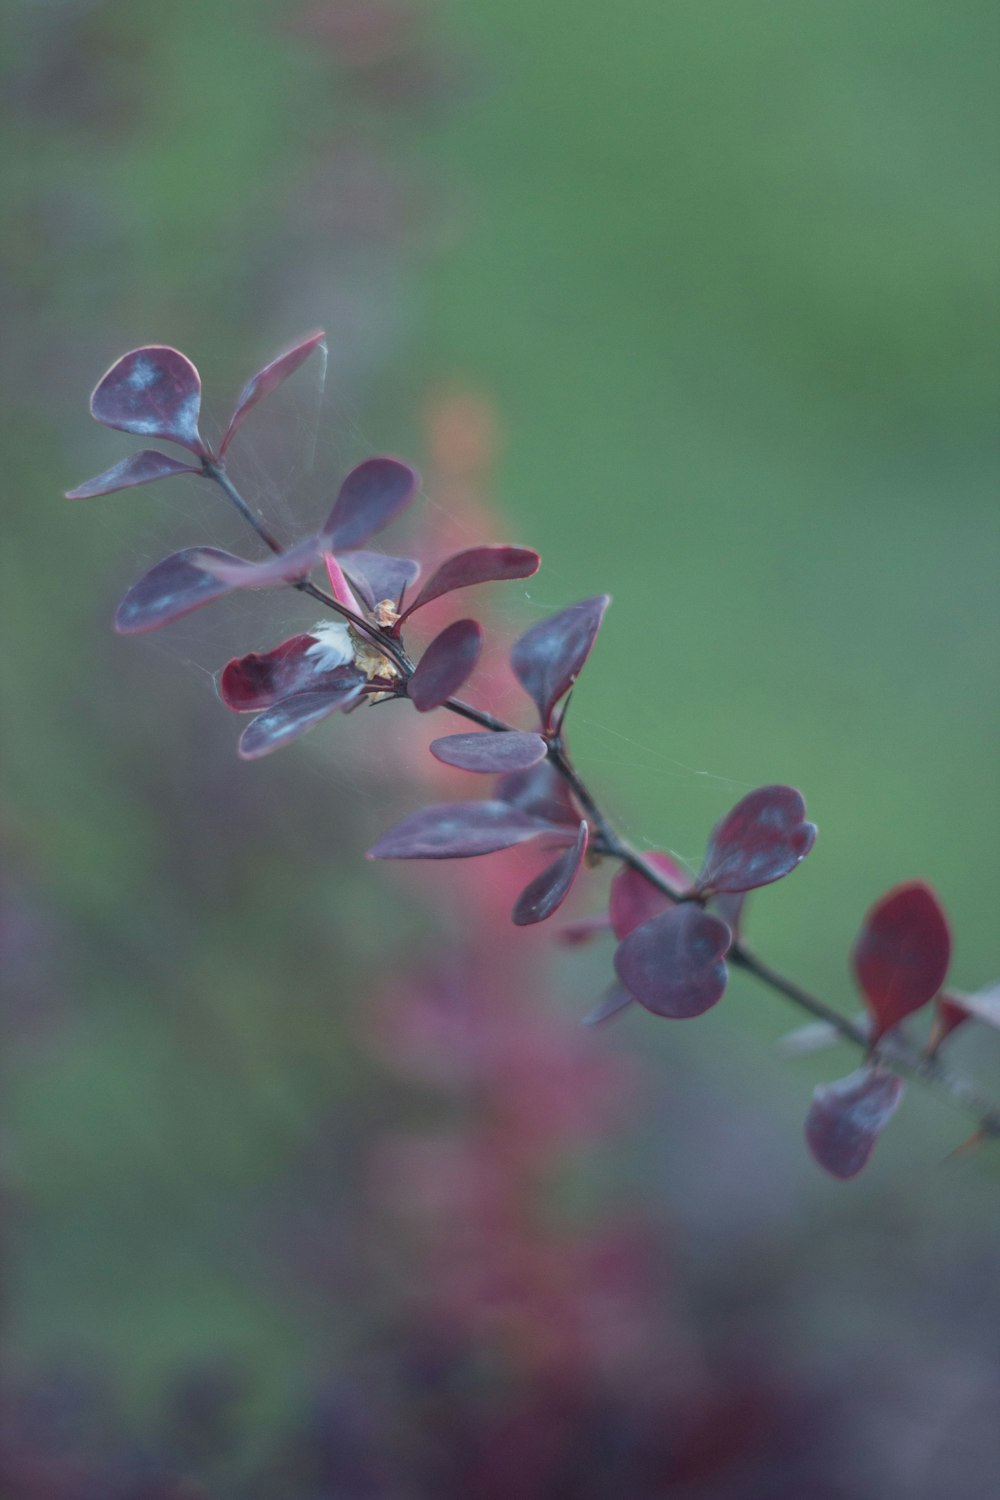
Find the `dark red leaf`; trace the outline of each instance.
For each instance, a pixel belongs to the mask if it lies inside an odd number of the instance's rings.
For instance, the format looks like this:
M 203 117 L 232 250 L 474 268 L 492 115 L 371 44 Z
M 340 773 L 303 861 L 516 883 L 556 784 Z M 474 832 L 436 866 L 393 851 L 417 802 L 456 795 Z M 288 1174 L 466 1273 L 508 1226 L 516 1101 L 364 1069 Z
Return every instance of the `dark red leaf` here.
M 342 552 L 337 560 L 356 592 L 368 608 L 373 610 L 378 603 L 387 600 L 398 608 L 406 587 L 412 584 L 420 572 L 420 564 L 414 560 L 368 551 Z
M 775 881 L 788 874 L 812 848 L 816 835 L 816 826 L 804 820 L 805 805 L 801 794 L 793 788 L 779 785 L 759 788 L 742 799 L 713 830 L 698 884 L 700 891 L 731 893 L 753 889 Z
M 555 824 L 571 824 L 575 830 L 580 818 L 566 782 L 547 758 L 528 770 L 509 773 L 496 785 L 495 796 L 510 805 Z
M 530 577 L 536 573 L 540 564 L 540 556 L 532 550 L 516 546 L 496 545 L 475 547 L 456 554 L 444 561 L 423 585 L 417 597 L 405 612 L 407 616 L 442 595 L 466 587 L 491 581 L 502 581 Z
M 611 597 L 602 595 L 579 602 L 533 625 L 515 643 L 511 655 L 512 666 L 522 685 L 538 706 L 544 728 L 550 727 L 552 711 L 559 699 L 570 689 L 589 654 Z
M 249 760 L 263 757 L 300 737 L 332 714 L 351 705 L 360 697 L 365 677 L 353 667 L 343 667 L 330 674 L 328 685 L 321 690 L 302 692 L 283 699 L 251 722 L 243 732 L 238 747 L 241 758 Z
M 249 654 L 230 661 L 222 671 L 219 684 L 220 695 L 227 706 L 238 712 L 261 712 L 286 697 L 328 686 L 332 674 L 353 661 L 353 649 L 345 626 L 338 627 L 343 637 L 343 651 L 337 652 L 330 649 L 330 627 L 326 627 L 322 641 L 310 634 L 296 635 L 269 652 Z
M 530 883 L 519 897 L 513 909 L 512 920 L 515 925 L 531 925 L 547 919 L 559 908 L 568 895 L 579 871 L 587 847 L 588 827 L 586 821 L 581 821 L 576 841 Z
M 65 498 L 72 500 L 93 497 L 144 484 L 171 475 L 183 473 L 202 474 L 202 469 L 198 466 L 187 464 L 155 450 L 143 450 L 124 459 L 101 474 L 66 493 Z
M 929 1003 L 943 986 L 950 958 L 951 942 L 946 917 L 934 892 L 923 882 L 909 882 L 892 889 L 875 904 L 868 913 L 853 952 L 854 972 L 874 1021 L 873 1044 L 902 1019 Z
M 230 590 L 279 586 L 304 579 L 317 564 L 319 557 L 319 544 L 317 538 L 309 538 L 289 549 L 260 561 L 249 561 L 210 549 L 203 549 L 201 554 L 192 557 L 195 564 L 227 586 Z
M 462 858 L 488 854 L 554 831 L 551 825 L 503 802 L 491 801 L 447 803 L 427 807 L 413 814 L 382 835 L 368 854 L 369 858 L 411 859 L 416 858 Z
M 618 1015 L 628 1007 L 635 1003 L 633 998 L 623 986 L 617 983 L 610 986 L 601 1000 L 583 1019 L 581 1025 L 594 1026 L 602 1024 Z
M 731 932 L 724 922 L 690 902 L 672 907 L 638 927 L 619 946 L 615 955 L 615 972 L 631 995 L 653 1013 L 670 1018 L 687 1018 L 701 1014 L 719 1001 L 726 987 L 727 971 L 724 956 L 731 942 Z
M 237 402 L 219 449 L 219 457 L 223 456 L 237 430 L 254 406 L 293 374 L 315 348 L 324 343 L 325 336 L 322 330 L 317 330 L 304 338 L 259 370 L 246 384 Z
M 858 1174 L 866 1164 L 879 1137 L 897 1108 L 904 1090 L 903 1081 L 895 1074 L 873 1067 L 864 1067 L 844 1078 L 816 1088 L 806 1121 L 805 1133 L 808 1146 L 817 1163 L 835 1177 L 846 1180 Z
M 188 548 L 163 559 L 134 584 L 119 605 L 115 618 L 115 629 L 122 634 L 143 632 L 159 628 L 231 592 L 231 585 L 212 576 L 195 559 L 203 560 L 208 556 L 221 561 L 238 562 L 232 555 L 215 549 Z
M 666 910 L 674 903 L 648 879 L 629 865 L 622 865 L 611 882 L 609 906 L 610 922 L 617 938 L 622 941 L 637 927 Z M 691 888 L 691 877 L 666 853 L 650 852 L 643 857 L 671 883 L 682 894 Z
M 388 457 L 376 457 L 364 461 L 349 472 L 342 484 L 336 500 L 322 533 L 325 543 L 334 550 L 359 548 L 373 535 L 385 527 L 416 495 L 420 482 L 419 475 L 410 466 Z
M 473 670 L 482 651 L 483 633 L 481 626 L 474 620 L 464 618 L 446 627 L 428 646 L 409 681 L 408 693 L 418 711 L 425 712 L 438 707 L 460 689 Z
M 97 385 L 91 397 L 90 410 L 96 420 L 109 427 L 146 437 L 155 437 L 175 442 L 202 457 L 211 456 L 198 431 L 201 393 L 200 378 L 194 365 L 177 350 L 162 346 L 147 346 L 126 353 L 109 370 Z
M 519 731 L 496 733 L 487 731 L 452 735 L 433 741 L 430 746 L 431 753 L 441 762 L 468 771 L 491 774 L 527 769 L 542 760 L 547 753 L 545 741 L 538 735 Z

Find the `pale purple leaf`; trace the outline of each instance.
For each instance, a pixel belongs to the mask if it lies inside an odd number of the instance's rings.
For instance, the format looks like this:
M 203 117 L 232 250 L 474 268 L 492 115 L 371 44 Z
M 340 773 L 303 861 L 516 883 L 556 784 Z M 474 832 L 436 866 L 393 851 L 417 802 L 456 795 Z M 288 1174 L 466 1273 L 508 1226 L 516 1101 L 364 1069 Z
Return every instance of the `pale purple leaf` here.
M 866 1164 L 881 1133 L 889 1122 L 900 1102 L 904 1089 L 903 1080 L 894 1074 L 876 1067 L 864 1067 L 844 1078 L 816 1088 L 805 1126 L 806 1143 L 818 1164 L 835 1177 L 846 1180 L 856 1176 Z
M 622 865 L 611 882 L 609 904 L 609 916 L 612 927 L 618 939 L 623 940 L 637 927 L 668 909 L 674 903 L 652 881 L 639 871 L 628 865 Z M 691 878 L 668 854 L 655 851 L 643 855 L 646 861 L 682 894 L 691 888 Z
M 483 644 L 483 631 L 478 622 L 464 618 L 448 626 L 429 644 L 408 683 L 408 693 L 418 711 L 426 712 L 438 707 L 460 689 L 470 675 L 479 659 Z
M 261 712 L 287 697 L 335 685 L 344 679 L 339 676 L 333 681 L 333 676 L 351 663 L 352 656 L 349 641 L 340 662 L 310 634 L 299 634 L 285 641 L 270 652 L 249 654 L 228 662 L 220 675 L 219 692 L 223 701 L 236 712 Z M 358 681 L 364 681 L 364 675 L 358 671 Z
M 598 1004 L 582 1019 L 581 1024 L 589 1026 L 597 1026 L 610 1020 L 635 1003 L 633 998 L 621 984 L 612 984 Z
M 124 459 L 99 475 L 66 493 L 65 498 L 72 500 L 93 497 L 148 483 L 161 478 L 183 473 L 202 474 L 201 467 L 188 464 L 155 450 L 143 450 Z
M 553 830 L 550 824 L 499 801 L 446 803 L 427 807 L 413 814 L 382 835 L 367 856 L 376 859 L 459 858 L 483 855 L 516 845 Z
M 304 338 L 259 370 L 246 384 L 237 402 L 219 449 L 219 458 L 223 456 L 237 430 L 254 406 L 293 374 L 315 348 L 324 343 L 325 336 L 322 330 L 317 330 Z
M 527 769 L 542 760 L 547 752 L 545 741 L 537 734 L 515 731 L 493 733 L 487 732 L 457 734 L 434 740 L 429 747 L 432 754 L 441 762 L 468 771 L 490 774 L 495 774 Z
M 816 835 L 816 826 L 804 820 L 805 804 L 800 793 L 791 786 L 776 785 L 756 789 L 741 800 L 714 829 L 697 884 L 702 892 L 738 892 L 753 889 L 773 882 L 788 874 L 812 848 Z
M 322 533 L 325 543 L 335 551 L 359 548 L 373 535 L 382 529 L 413 500 L 419 487 L 419 475 L 408 465 L 389 457 L 376 457 L 364 461 L 349 472 L 342 484 L 336 500 Z
M 195 550 L 194 563 L 230 589 L 271 587 L 304 580 L 319 560 L 319 544 L 316 538 L 309 538 L 287 550 L 260 561 L 249 561 L 217 552 L 213 549 L 204 549 L 200 555 Z
M 515 643 L 511 655 L 512 666 L 519 680 L 538 707 L 543 727 L 550 727 L 553 707 L 573 685 L 591 650 L 610 598 L 603 595 L 578 602 L 530 627 Z
M 126 353 L 109 369 L 92 394 L 90 408 L 95 419 L 106 426 L 145 437 L 155 437 L 175 442 L 202 457 L 211 457 L 198 429 L 201 393 L 200 377 L 194 365 L 180 351 L 164 346 L 146 346 Z
M 556 860 L 529 883 L 517 900 L 512 912 L 512 923 L 521 926 L 532 925 L 547 919 L 562 905 L 569 893 L 581 866 L 587 846 L 588 828 L 586 821 L 581 821 L 576 840 Z
M 239 756 L 248 760 L 261 758 L 297 739 L 334 713 L 351 705 L 360 697 L 365 679 L 355 668 L 345 667 L 330 674 L 330 683 L 321 690 L 303 692 L 283 699 L 253 720 L 244 731 L 239 742 Z
M 495 797 L 526 812 L 555 824 L 571 824 L 575 830 L 580 818 L 567 784 L 548 758 L 526 771 L 512 772 L 497 782 Z
M 195 559 L 203 560 L 208 555 L 219 561 L 238 562 L 232 555 L 215 549 L 187 548 L 166 558 L 152 568 L 132 586 L 118 607 L 115 618 L 115 629 L 122 634 L 139 633 L 159 628 L 231 592 L 231 585 L 212 576 Z
M 504 545 L 475 547 L 461 552 L 445 560 L 424 583 L 417 597 L 406 611 L 406 616 L 442 595 L 467 587 L 492 581 L 503 581 L 534 576 L 540 564 L 540 555 L 528 548 Z
M 639 926 L 619 945 L 614 959 L 617 976 L 632 996 L 653 1013 L 670 1018 L 687 1018 L 702 1014 L 720 1000 L 727 984 L 727 971 L 724 956 L 731 942 L 731 932 L 724 922 L 690 902 L 673 907 Z
M 420 564 L 413 559 L 397 557 L 370 551 L 341 552 L 337 560 L 351 584 L 368 609 L 373 610 L 378 603 L 387 600 L 398 608 L 405 589 L 413 583 L 420 571 Z

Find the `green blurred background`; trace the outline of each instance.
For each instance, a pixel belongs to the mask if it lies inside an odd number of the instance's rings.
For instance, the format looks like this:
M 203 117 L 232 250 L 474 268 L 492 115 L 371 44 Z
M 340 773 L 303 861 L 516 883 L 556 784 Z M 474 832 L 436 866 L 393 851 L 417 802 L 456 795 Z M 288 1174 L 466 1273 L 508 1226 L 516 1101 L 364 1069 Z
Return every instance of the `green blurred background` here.
M 777 963 L 850 1010 L 846 955 L 864 909 L 891 883 L 919 874 L 938 889 L 956 929 L 955 983 L 970 990 L 996 978 L 998 853 L 997 163 L 996 7 L 977 0 L 844 0 L 836 6 L 738 0 L 455 0 L 416 6 L 252 0 L 10 0 L 5 8 L 2 280 L 6 545 L 2 549 L 5 967 L 8 1366 L 18 1373 L 80 1360 L 126 1390 L 118 1422 L 143 1427 L 177 1364 L 225 1356 L 253 1373 L 246 1430 L 263 1444 L 313 1372 L 359 1334 L 348 1304 L 295 1300 L 268 1260 L 278 1201 L 313 1202 L 301 1157 L 317 1135 L 341 1141 L 322 1187 L 343 1214 L 360 1188 L 351 1164 L 375 1131 L 423 1116 L 357 1041 L 367 999 L 413 927 L 433 947 L 434 918 L 394 876 L 360 858 L 373 834 L 427 793 L 401 781 L 391 748 L 368 736 L 374 769 L 345 747 L 351 720 L 262 766 L 242 767 L 210 677 L 232 652 L 270 645 L 302 620 L 290 604 L 253 600 L 141 639 L 114 639 L 109 618 L 127 583 L 173 546 L 242 538 L 193 478 L 69 506 L 60 494 L 133 446 L 88 421 L 86 394 L 113 357 L 144 341 L 180 346 L 199 366 L 215 431 L 247 374 L 302 331 L 326 327 L 331 359 L 324 392 L 309 366 L 246 433 L 241 481 L 284 532 L 320 514 L 344 465 L 377 450 L 428 461 L 428 403 L 457 390 L 487 403 L 503 439 L 489 488 L 505 534 L 544 553 L 539 577 L 489 602 L 502 634 L 576 598 L 607 589 L 615 603 L 572 709 L 576 758 L 632 839 L 697 861 L 710 824 L 751 785 L 787 780 L 805 789 L 821 838 L 803 871 L 753 903 L 752 937 Z M 854 1323 L 910 1329 L 933 1350 L 952 1343 L 959 1315 L 941 1284 L 995 1242 L 996 1159 L 939 1167 L 965 1126 L 938 1103 L 911 1097 L 865 1180 L 843 1189 L 808 1166 L 798 1132 L 813 1082 L 851 1067 L 846 1052 L 789 1064 L 770 1045 L 794 1015 L 737 981 L 725 1006 L 681 1032 L 634 1017 L 592 1045 L 636 1058 L 651 1100 L 674 1088 L 726 1099 L 725 1129 L 664 1140 L 650 1113 L 573 1178 L 587 1204 L 630 1193 L 677 1230 L 682 1280 L 704 1233 L 739 1236 L 721 1201 L 756 1170 L 785 1184 L 753 1234 L 776 1303 L 791 1251 L 820 1268 L 795 1305 L 802 1345 L 822 1354 Z M 581 1015 L 607 978 L 608 951 L 548 958 L 554 1008 Z M 991 1036 L 958 1036 L 954 1054 L 1000 1092 L 1000 1050 Z M 379 728 L 406 736 L 410 725 L 393 708 Z M 431 462 L 423 517 L 439 513 Z

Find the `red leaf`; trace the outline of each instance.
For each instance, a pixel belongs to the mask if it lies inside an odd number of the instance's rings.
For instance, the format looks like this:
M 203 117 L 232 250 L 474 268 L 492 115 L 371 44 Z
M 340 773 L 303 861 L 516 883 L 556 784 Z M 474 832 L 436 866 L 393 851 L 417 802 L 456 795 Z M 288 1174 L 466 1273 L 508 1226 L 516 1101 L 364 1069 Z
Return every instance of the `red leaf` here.
M 835 1177 L 846 1180 L 856 1176 L 867 1163 L 879 1137 L 897 1108 L 904 1090 L 903 1080 L 894 1074 L 874 1067 L 865 1067 L 842 1079 L 816 1088 L 805 1126 L 806 1143 L 818 1164 Z
M 611 597 L 602 595 L 579 602 L 533 625 L 515 642 L 511 655 L 512 666 L 519 680 L 538 707 L 543 727 L 550 727 L 553 707 L 574 683 L 592 647 Z
M 853 952 L 854 972 L 874 1021 L 872 1044 L 903 1019 L 931 1001 L 944 983 L 950 958 L 951 942 L 946 917 L 934 892 L 923 882 L 910 882 L 894 888 L 879 900 L 868 913 Z
M 334 550 L 359 548 L 373 535 L 385 527 L 416 495 L 420 482 L 419 475 L 408 465 L 389 457 L 375 457 L 364 461 L 351 470 L 342 483 L 335 503 L 321 534 L 325 551 L 330 547 Z
M 672 901 L 645 876 L 628 865 L 622 865 L 611 882 L 609 905 L 610 922 L 617 938 L 622 941 L 637 927 L 671 907 Z M 670 856 L 664 853 L 653 852 L 645 855 L 646 860 L 680 891 L 685 892 L 691 888 L 691 877 L 680 868 Z
M 198 429 L 201 393 L 200 378 L 194 365 L 179 351 L 165 346 L 146 346 L 126 353 L 109 370 L 97 385 L 91 397 L 90 410 L 96 420 L 109 427 L 146 437 L 155 437 L 176 442 L 201 457 L 211 457 Z
M 483 631 L 478 622 L 470 619 L 455 621 L 438 635 L 428 646 L 408 683 L 408 693 L 416 708 L 423 713 L 438 707 L 460 689 L 477 664 L 483 645 Z
M 549 823 L 512 807 L 503 801 L 489 801 L 448 803 L 427 807 L 413 814 L 382 835 L 368 854 L 368 858 L 466 858 L 494 852 L 554 831 Z
M 115 618 L 115 628 L 120 634 L 139 633 L 159 628 L 231 592 L 231 585 L 212 576 L 203 566 L 205 558 L 233 563 L 239 561 L 230 554 L 214 549 L 188 548 L 163 559 L 134 584 L 119 605 Z
M 144 450 L 126 458 L 94 478 L 66 493 L 65 498 L 72 500 L 93 497 L 144 484 L 171 475 L 183 473 L 202 474 L 202 469 L 198 466 L 187 464 L 155 450 Z
M 254 406 L 293 374 L 315 348 L 324 344 L 325 335 L 322 330 L 318 330 L 304 338 L 259 370 L 246 384 L 237 402 L 219 449 L 219 458 L 223 456 L 237 430 Z
M 352 662 L 353 654 L 348 640 L 339 660 L 312 634 L 301 634 L 288 639 L 269 652 L 249 654 L 227 663 L 220 677 L 219 690 L 222 700 L 235 712 L 260 712 L 293 695 L 321 689 L 333 672 Z
M 690 902 L 672 907 L 636 928 L 619 946 L 614 958 L 616 974 L 631 995 L 653 1013 L 670 1018 L 687 1018 L 702 1014 L 720 1000 L 728 979 L 724 956 L 731 942 L 731 932 L 724 922 Z
M 409 605 L 404 617 L 444 594 L 463 588 L 491 581 L 502 581 L 530 577 L 536 573 L 540 564 L 540 556 L 532 550 L 514 546 L 497 545 L 476 547 L 456 554 L 444 561 L 426 581 L 413 603 Z
M 330 674 L 329 684 L 321 690 L 302 692 L 283 699 L 251 722 L 244 731 L 239 742 L 239 755 L 245 760 L 257 759 L 269 754 L 298 738 L 334 713 L 351 705 L 360 697 L 365 680 L 364 675 L 355 668 L 345 666 Z
M 432 754 L 441 762 L 464 770 L 489 774 L 494 774 L 527 769 L 545 758 L 547 751 L 545 742 L 538 734 L 516 731 L 495 733 L 487 731 L 452 735 L 433 741 L 429 747 Z
M 559 908 L 568 895 L 579 871 L 587 847 L 588 827 L 586 821 L 581 821 L 576 841 L 533 880 L 520 895 L 513 909 L 512 920 L 516 926 L 532 925 L 547 919 Z
M 779 785 L 759 788 L 742 799 L 717 826 L 711 836 L 703 867 L 697 883 L 702 892 L 741 892 L 771 883 L 788 874 L 812 848 L 816 835 L 816 826 L 804 820 L 805 805 L 801 794 L 793 788 Z

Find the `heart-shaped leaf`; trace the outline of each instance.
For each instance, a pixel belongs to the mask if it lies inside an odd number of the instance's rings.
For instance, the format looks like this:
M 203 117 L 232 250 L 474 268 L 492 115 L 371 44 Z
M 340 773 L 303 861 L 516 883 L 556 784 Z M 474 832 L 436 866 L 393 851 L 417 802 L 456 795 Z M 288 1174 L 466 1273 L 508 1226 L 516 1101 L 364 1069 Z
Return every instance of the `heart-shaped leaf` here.
M 592 647 L 611 597 L 603 595 L 578 602 L 530 627 L 516 642 L 511 653 L 512 666 L 520 682 L 538 707 L 543 727 L 550 728 L 553 707 L 574 683 Z
M 846 1180 L 856 1176 L 866 1164 L 879 1137 L 897 1108 L 904 1090 L 903 1080 L 894 1074 L 874 1067 L 864 1067 L 844 1078 L 816 1088 L 806 1122 L 805 1131 L 808 1147 L 818 1164 L 835 1177 Z
M 155 450 L 143 450 L 124 459 L 101 474 L 65 493 L 65 498 L 72 500 L 93 497 L 148 483 L 161 478 L 182 473 L 203 474 L 201 467 L 188 464 Z
M 373 610 L 378 603 L 387 600 L 398 608 L 405 590 L 419 576 L 420 564 L 414 560 L 368 551 L 355 551 L 341 554 L 338 560 L 343 571 L 368 609 Z
M 577 827 L 580 817 L 566 782 L 548 758 L 528 770 L 511 772 L 497 783 L 495 795 L 498 799 L 553 824 L 568 824 Z
M 108 371 L 95 388 L 90 405 L 92 416 L 104 425 L 144 437 L 154 437 L 175 442 L 202 457 L 211 457 L 198 429 L 201 393 L 200 377 L 194 365 L 179 351 L 165 346 L 146 346 L 126 353 Z
M 535 924 L 547 919 L 560 907 L 568 895 L 579 871 L 587 847 L 588 827 L 586 821 L 581 821 L 576 840 L 549 866 L 533 879 L 520 895 L 513 909 L 512 920 L 515 925 L 523 926 Z
M 950 960 L 951 940 L 946 918 L 933 889 L 921 882 L 908 882 L 892 889 L 869 910 L 853 952 L 854 972 L 874 1021 L 872 1040 L 874 1044 L 896 1024 L 931 1001 L 943 985 Z
M 414 813 L 381 836 L 368 854 L 368 858 L 419 859 L 463 858 L 483 855 L 516 845 L 553 830 L 550 824 L 499 801 L 447 803 L 431 806 Z
M 208 548 L 197 554 L 197 549 L 190 549 L 196 554 L 192 559 L 196 565 L 232 590 L 247 588 L 253 589 L 277 586 L 306 579 L 319 560 L 319 544 L 317 538 L 308 538 L 289 549 L 260 561 L 248 561 Z
M 642 873 L 628 865 L 622 865 L 611 882 L 609 905 L 610 923 L 620 942 L 637 927 L 668 909 L 674 903 Z M 643 857 L 675 888 L 683 894 L 691 888 L 691 879 L 668 854 L 652 851 Z
M 805 805 L 801 794 L 792 787 L 779 785 L 759 788 L 742 799 L 714 829 L 697 884 L 702 892 L 736 892 L 750 890 L 778 880 L 791 871 L 812 848 L 816 835 L 816 826 L 804 820 Z
M 483 631 L 478 622 L 465 618 L 446 627 L 428 646 L 408 683 L 408 694 L 418 711 L 426 712 L 438 707 L 461 688 L 477 664 L 483 647 Z
M 349 472 L 343 482 L 332 510 L 322 532 L 324 543 L 334 551 L 359 548 L 373 535 L 385 527 L 416 495 L 420 482 L 419 475 L 408 465 L 389 457 L 375 457 L 364 461 Z
M 334 713 L 348 707 L 360 698 L 366 678 L 353 666 L 344 666 L 331 673 L 324 689 L 298 693 L 283 699 L 251 721 L 240 738 L 238 749 L 241 758 L 249 760 L 261 758 L 297 739 Z
M 188 548 L 167 557 L 157 564 L 133 585 L 119 605 L 115 618 L 115 628 L 120 634 L 139 633 L 159 628 L 231 592 L 231 585 L 216 578 L 204 569 L 204 559 L 209 556 L 214 560 L 236 563 L 240 560 L 218 549 Z
M 540 564 L 540 556 L 530 549 L 514 546 L 494 545 L 474 547 L 456 554 L 444 561 L 425 582 L 416 598 L 406 611 L 406 616 L 444 594 L 467 587 L 491 581 L 502 581 L 530 577 L 536 573 Z
M 610 1020 L 635 1003 L 634 999 L 622 985 L 616 983 L 610 986 L 600 1001 L 582 1020 L 581 1024 L 589 1026 L 597 1026 Z
M 547 752 L 545 741 L 536 734 L 518 731 L 497 733 L 487 732 L 458 734 L 434 740 L 430 746 L 431 753 L 441 762 L 468 771 L 492 774 L 527 769 L 542 760 Z
M 702 1014 L 720 1000 L 728 981 L 724 956 L 730 945 L 732 935 L 724 922 L 690 902 L 673 907 L 639 926 L 619 945 L 614 958 L 616 974 L 631 995 L 653 1013 L 670 1018 L 687 1018 Z
M 220 458 L 224 455 L 234 435 L 251 410 L 263 399 L 294 373 L 316 347 L 323 345 L 325 355 L 325 335 L 321 329 L 306 336 L 262 368 L 246 384 L 237 402 L 219 449 Z
M 259 712 L 290 696 L 331 686 L 330 677 L 340 668 L 353 662 L 353 646 L 346 625 L 325 627 L 322 641 L 312 634 L 295 635 L 267 653 L 252 653 L 230 661 L 223 670 L 219 682 L 220 697 L 235 712 Z M 342 639 L 342 651 L 332 651 L 330 637 L 335 630 Z

